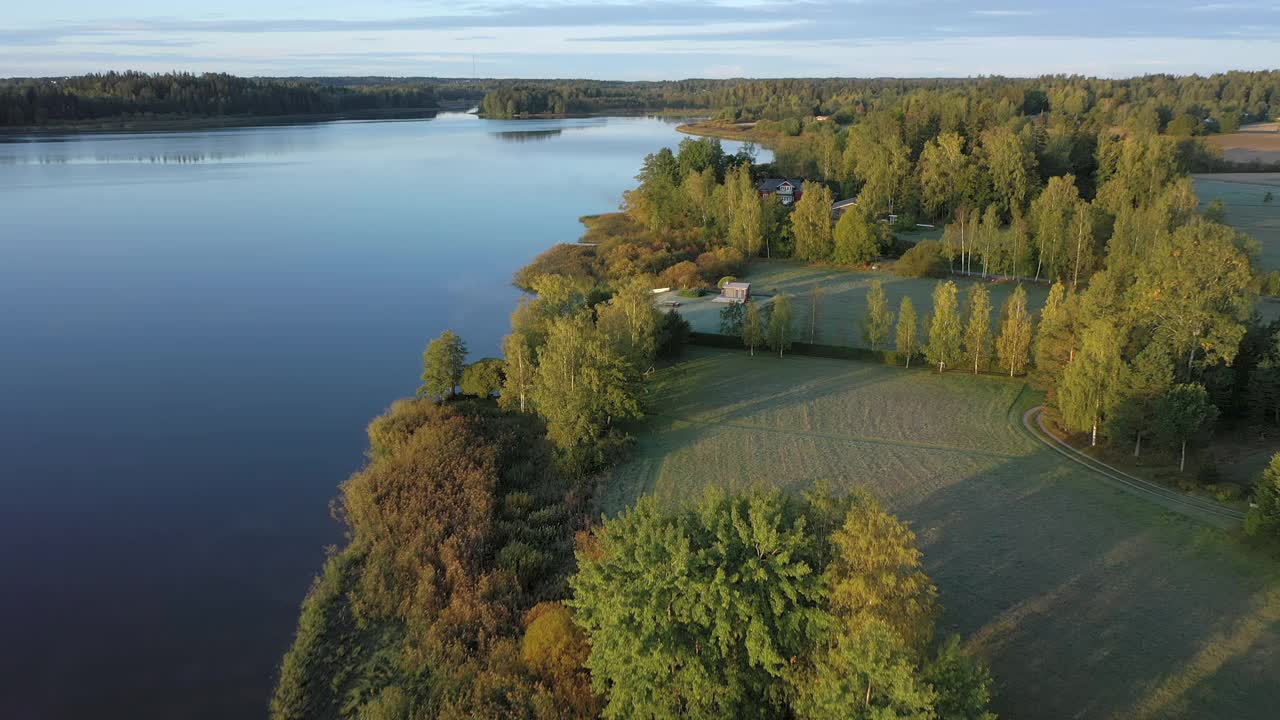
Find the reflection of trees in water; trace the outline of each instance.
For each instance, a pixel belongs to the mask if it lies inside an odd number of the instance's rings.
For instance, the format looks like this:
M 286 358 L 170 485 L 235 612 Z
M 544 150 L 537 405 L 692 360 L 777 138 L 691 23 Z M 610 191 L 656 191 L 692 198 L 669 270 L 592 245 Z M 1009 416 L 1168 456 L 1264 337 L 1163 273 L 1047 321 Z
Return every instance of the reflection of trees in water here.
M 552 129 L 526 130 L 519 130 L 491 132 L 490 134 L 505 142 L 520 143 L 536 142 L 548 140 L 552 138 L 560 136 L 563 132 L 563 128 L 554 128 Z
M 99 153 L 89 157 L 77 157 L 69 155 L 55 154 L 27 155 L 0 155 L 0 165 L 34 165 L 99 164 L 113 163 L 127 164 L 184 165 L 225 162 L 246 157 L 251 153 L 235 152 L 185 152 L 181 153 L 120 154 Z

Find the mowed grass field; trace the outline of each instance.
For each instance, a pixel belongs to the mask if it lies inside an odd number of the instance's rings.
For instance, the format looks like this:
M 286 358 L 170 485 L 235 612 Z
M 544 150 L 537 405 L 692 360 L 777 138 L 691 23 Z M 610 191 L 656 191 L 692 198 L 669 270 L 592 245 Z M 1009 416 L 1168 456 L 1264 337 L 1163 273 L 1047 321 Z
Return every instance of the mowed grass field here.
M 990 661 L 1000 683 L 996 709 L 1004 718 L 1274 718 L 1280 703 L 1280 576 L 1275 562 L 1245 549 L 1223 531 L 1177 515 L 1113 488 L 1037 443 L 1019 428 L 1021 411 L 1038 401 L 1021 383 L 993 377 L 947 376 L 850 361 L 774 356 L 694 348 L 686 361 L 660 372 L 652 387 L 655 414 L 633 429 L 639 441 L 633 459 L 601 480 L 600 510 L 612 515 L 647 493 L 674 504 L 699 496 L 710 485 L 736 489 L 756 487 L 801 491 L 824 479 L 839 488 L 865 487 L 913 525 L 945 607 L 942 628 L 963 634 L 972 649 Z
M 822 344 L 861 347 L 866 345 L 861 336 L 860 323 L 866 309 L 866 295 L 872 281 L 878 279 L 883 283 L 890 309 L 896 314 L 903 296 L 911 296 L 919 319 L 919 331 L 923 337 L 926 327 L 924 319 L 932 310 L 932 292 L 939 281 L 935 279 L 904 278 L 885 271 L 853 271 L 835 267 L 810 265 L 791 260 L 756 260 L 742 279 L 752 284 L 752 293 L 758 296 L 785 293 L 792 296 L 795 340 Z M 712 302 L 711 296 L 695 299 L 683 298 L 671 293 L 660 299 L 680 302 L 679 313 L 688 320 L 696 332 L 719 332 L 719 312 L 726 306 Z M 970 285 L 984 283 L 991 293 L 993 326 L 997 323 L 1003 303 L 1016 287 L 1014 283 L 994 283 L 979 280 L 957 279 L 963 309 Z M 1027 283 L 1028 303 L 1034 312 L 1042 307 L 1048 292 L 1047 286 Z
M 1253 236 L 1263 246 L 1259 266 L 1264 270 L 1280 270 L 1280 173 L 1225 173 L 1221 174 L 1200 174 L 1194 176 L 1195 188 L 1200 199 L 1202 208 L 1215 200 L 1222 200 L 1226 208 L 1227 222 L 1234 227 Z M 1270 203 L 1264 203 L 1266 192 L 1272 192 L 1277 198 Z

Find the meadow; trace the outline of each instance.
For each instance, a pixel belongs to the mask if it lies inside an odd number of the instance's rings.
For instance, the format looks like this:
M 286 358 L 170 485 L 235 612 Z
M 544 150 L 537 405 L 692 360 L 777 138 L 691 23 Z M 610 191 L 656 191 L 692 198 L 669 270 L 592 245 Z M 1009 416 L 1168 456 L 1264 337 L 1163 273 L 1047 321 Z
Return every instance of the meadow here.
M 919 327 L 922 337 L 926 327 L 922 318 L 932 310 L 932 292 L 939 281 L 932 278 L 904 278 L 885 271 L 854 271 L 839 267 L 814 265 L 788 260 L 762 260 L 754 262 L 743 279 L 752 283 L 752 294 L 759 296 L 785 293 L 792 296 L 794 324 L 797 340 L 822 344 L 860 347 L 864 346 L 859 323 L 866 310 L 866 294 L 871 282 L 878 279 L 882 282 L 890 308 L 896 313 L 903 296 L 910 296 L 920 319 Z M 694 299 L 669 295 L 660 299 L 681 302 L 679 310 L 696 332 L 719 332 L 719 314 L 725 305 L 713 302 L 710 296 Z M 985 284 L 991 292 L 993 328 L 998 321 L 1000 309 L 1017 285 L 1010 282 L 993 283 L 980 280 L 956 279 L 962 302 L 966 301 L 969 286 L 980 283 Z M 1048 292 L 1047 286 L 1027 283 L 1028 305 L 1035 312 L 1042 307 Z
M 1277 132 L 1277 122 L 1246 124 L 1236 132 L 1210 135 L 1205 138 L 1206 143 L 1218 150 L 1226 160 L 1235 163 L 1271 163 L 1280 162 L 1280 132 Z
M 1194 175 L 1195 189 L 1201 201 L 1202 208 L 1215 200 L 1221 200 L 1225 206 L 1227 223 L 1253 236 L 1261 245 L 1260 270 L 1280 270 L 1280 173 L 1220 173 Z M 1263 201 L 1269 191 L 1278 197 L 1270 203 Z
M 941 627 L 964 636 L 969 647 L 990 662 L 1001 685 L 995 707 L 1002 717 L 1060 718 L 1273 717 L 1280 695 L 1275 669 L 1280 656 L 1280 579 L 1273 562 L 1242 546 L 1229 531 L 1196 522 L 1116 489 L 1043 447 L 1020 427 L 1020 413 L 1040 400 L 1018 380 L 913 371 L 851 361 L 762 355 L 694 348 L 685 361 L 658 372 L 649 399 L 656 413 L 632 429 L 638 440 L 633 458 L 603 479 L 598 496 L 602 513 L 614 514 L 645 493 L 678 504 L 713 486 L 729 488 L 767 487 L 799 492 L 825 480 L 842 489 L 864 487 L 913 525 L 945 608 Z

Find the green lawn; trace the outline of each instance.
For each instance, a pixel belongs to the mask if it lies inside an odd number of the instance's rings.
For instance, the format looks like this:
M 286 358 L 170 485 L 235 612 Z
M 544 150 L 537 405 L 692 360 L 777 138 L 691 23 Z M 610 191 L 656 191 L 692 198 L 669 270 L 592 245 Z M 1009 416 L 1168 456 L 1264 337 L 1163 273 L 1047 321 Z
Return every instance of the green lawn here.
M 809 265 L 798 261 L 757 260 L 743 279 L 751 283 L 754 295 L 784 293 L 792 295 L 796 340 L 830 345 L 863 346 L 859 324 L 866 307 L 866 294 L 871 280 L 882 280 L 890 307 L 896 313 L 903 296 L 910 295 L 920 318 L 919 328 L 922 338 L 926 327 L 924 317 L 932 311 L 932 292 L 939 280 L 906 278 L 882 271 L 852 271 L 839 268 Z M 719 312 L 725 305 L 712 302 L 711 296 L 697 299 L 681 298 L 672 293 L 660 299 L 681 302 L 679 310 L 697 332 L 719 332 Z M 1011 283 L 987 283 L 993 306 L 993 326 L 997 321 L 1004 302 L 1016 286 Z M 1043 304 L 1049 290 L 1043 285 L 1027 284 L 1029 306 L 1037 312 Z M 963 307 L 969 287 L 979 281 L 957 279 Z M 811 321 L 816 290 L 816 321 Z
M 654 415 L 634 428 L 639 441 L 633 459 L 601 482 L 601 510 L 613 514 L 647 492 L 673 504 L 699 495 L 706 486 L 805 488 L 822 479 L 842 487 L 865 486 L 914 526 L 945 606 L 944 628 L 961 633 L 992 665 L 1001 685 L 997 709 L 1004 718 L 1273 717 L 1280 702 L 1280 578 L 1273 563 L 1245 549 L 1223 531 L 1202 525 L 1114 489 L 1033 441 L 1017 425 L 1021 410 L 1037 401 L 1020 383 L 994 377 L 948 376 L 848 361 L 762 355 L 694 348 L 686 361 L 662 371 L 652 386 Z
M 1280 270 L 1280 173 L 1232 174 L 1204 174 L 1195 176 L 1195 188 L 1203 206 L 1220 198 L 1226 206 L 1228 223 L 1251 235 L 1262 244 L 1260 267 L 1265 270 Z M 1268 191 L 1272 192 L 1277 198 L 1271 203 L 1264 203 L 1263 198 Z

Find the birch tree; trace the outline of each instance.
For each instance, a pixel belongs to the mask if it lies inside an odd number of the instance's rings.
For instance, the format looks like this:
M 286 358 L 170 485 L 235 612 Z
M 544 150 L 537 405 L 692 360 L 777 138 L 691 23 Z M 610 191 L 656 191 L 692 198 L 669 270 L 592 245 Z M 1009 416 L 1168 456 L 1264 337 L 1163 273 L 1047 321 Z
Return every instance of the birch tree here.
M 886 295 L 881 280 L 872 280 L 867 295 L 867 309 L 862 319 L 861 331 L 864 343 L 871 349 L 877 351 L 882 350 L 886 343 L 893 324 L 893 314 L 888 308 Z
M 918 351 L 918 321 L 913 302 L 909 296 L 904 296 L 900 304 L 895 336 L 896 350 L 897 354 L 905 359 L 905 367 L 909 368 L 912 356 Z
M 1025 373 L 1029 363 L 1033 332 L 1031 315 L 1027 307 L 1027 298 L 1025 289 L 1020 284 L 1004 304 L 999 336 L 996 342 L 997 356 L 1001 367 L 1008 370 L 1011 377 Z
M 1108 319 L 1100 319 L 1086 327 L 1082 335 L 1080 351 L 1073 361 L 1068 364 L 1057 387 L 1059 408 L 1067 425 L 1073 429 L 1090 432 L 1090 445 L 1096 445 L 1100 426 L 1122 399 L 1128 376 L 1128 369 L 1121 355 L 1121 349 L 1124 345 L 1124 333 Z
M 777 351 L 781 359 L 785 350 L 789 350 L 792 343 L 792 312 L 790 296 L 783 294 L 779 294 L 774 298 L 767 328 L 767 339 L 770 349 Z
M 940 373 L 945 371 L 946 366 L 956 363 L 963 355 L 962 342 L 962 325 L 958 309 L 957 288 L 953 281 L 938 283 L 933 294 L 933 313 L 930 319 L 927 342 L 924 348 L 925 355 L 930 364 L 937 365 Z
M 989 364 L 991 353 L 991 306 L 989 293 L 983 284 L 975 284 L 970 288 L 968 307 L 968 320 L 963 337 L 965 358 L 972 364 L 974 373 L 977 374 Z

